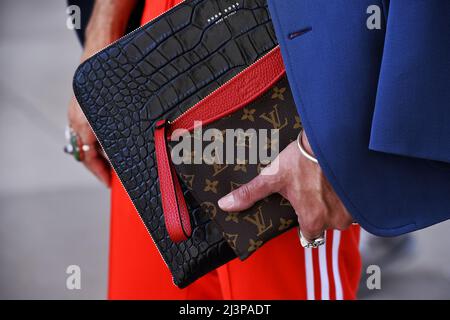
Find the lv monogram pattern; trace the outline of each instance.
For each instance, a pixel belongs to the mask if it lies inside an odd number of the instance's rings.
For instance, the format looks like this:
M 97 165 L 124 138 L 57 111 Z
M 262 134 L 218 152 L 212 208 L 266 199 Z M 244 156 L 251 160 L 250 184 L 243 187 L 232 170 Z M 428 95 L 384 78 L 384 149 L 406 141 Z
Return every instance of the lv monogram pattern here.
M 208 214 L 218 226 L 227 241 L 240 259 L 245 259 L 271 239 L 297 225 L 297 217 L 289 202 L 278 194 L 274 194 L 259 202 L 249 209 L 242 212 L 226 213 L 218 207 L 217 202 L 220 198 L 258 175 L 264 166 L 260 164 L 250 164 L 248 160 L 236 159 L 232 164 L 220 163 L 206 164 L 181 164 L 175 166 L 179 176 L 193 196 L 201 206 L 201 210 Z M 279 151 L 283 150 L 290 142 L 295 140 L 302 126 L 290 90 L 287 80 L 284 76 L 278 83 L 256 100 L 242 109 L 230 115 L 204 127 L 203 131 L 210 128 L 214 128 L 223 132 L 223 136 L 226 140 L 227 134 L 226 129 L 257 129 L 279 129 L 279 141 L 268 141 L 267 144 L 273 146 L 279 143 Z M 234 145 L 243 145 L 249 148 L 249 140 L 237 135 Z M 194 134 L 191 139 L 199 139 Z M 172 147 L 177 142 L 171 142 Z M 193 140 L 190 145 L 195 145 Z

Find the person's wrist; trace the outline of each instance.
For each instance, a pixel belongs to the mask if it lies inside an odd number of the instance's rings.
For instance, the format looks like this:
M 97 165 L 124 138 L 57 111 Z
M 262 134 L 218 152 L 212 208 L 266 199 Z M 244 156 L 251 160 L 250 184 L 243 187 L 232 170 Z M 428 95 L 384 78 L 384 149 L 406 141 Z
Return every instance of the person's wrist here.
M 126 28 L 127 20 L 122 17 L 116 17 L 115 19 L 111 19 L 111 17 L 102 17 L 101 21 L 96 21 L 95 19 L 89 23 L 86 29 L 85 35 L 84 52 L 83 50 L 82 61 L 83 61 L 112 43 L 120 38 L 124 35 Z
M 120 35 L 115 36 L 113 35 L 108 35 L 110 36 L 105 36 L 99 37 L 94 40 L 92 40 L 86 39 L 85 46 L 81 58 L 81 62 L 83 62 L 99 51 L 106 47 L 115 41 L 119 38 L 120 38 Z
M 305 149 L 310 155 L 315 156 L 315 155 L 310 144 L 308 139 L 304 130 L 302 132 L 301 138 L 302 144 Z
M 86 39 L 85 46 L 97 46 L 101 45 L 104 46 L 109 44 L 122 37 L 126 29 L 120 25 L 107 27 L 103 29 L 97 27 L 90 29 L 88 28 L 86 32 Z

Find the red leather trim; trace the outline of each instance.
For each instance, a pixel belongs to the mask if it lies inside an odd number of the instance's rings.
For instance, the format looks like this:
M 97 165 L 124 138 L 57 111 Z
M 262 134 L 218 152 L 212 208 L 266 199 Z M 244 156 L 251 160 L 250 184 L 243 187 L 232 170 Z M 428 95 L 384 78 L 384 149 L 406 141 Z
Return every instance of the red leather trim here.
M 167 132 L 169 139 L 176 129 L 186 129 L 190 131 L 194 129 L 194 122 L 201 121 L 202 125 L 206 125 L 219 119 L 244 107 L 264 93 L 280 79 L 285 74 L 285 70 L 279 46 L 278 46 L 262 58 L 205 98 L 192 107 L 185 113 L 170 124 Z
M 189 213 L 179 181 L 170 159 L 166 136 L 167 124 L 166 120 L 161 120 L 157 122 L 154 135 L 157 166 L 162 204 L 166 228 L 170 237 L 173 242 L 179 242 L 187 240 L 192 231 L 190 223 Z

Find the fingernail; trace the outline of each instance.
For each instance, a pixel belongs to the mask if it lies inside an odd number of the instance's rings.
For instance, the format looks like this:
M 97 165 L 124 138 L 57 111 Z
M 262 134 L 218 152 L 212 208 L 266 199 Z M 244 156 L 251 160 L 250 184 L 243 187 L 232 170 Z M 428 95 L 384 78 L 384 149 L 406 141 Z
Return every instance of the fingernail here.
M 223 210 L 225 210 L 229 209 L 233 207 L 235 201 L 234 200 L 234 196 L 231 194 L 228 195 L 220 199 L 218 202 L 219 207 Z

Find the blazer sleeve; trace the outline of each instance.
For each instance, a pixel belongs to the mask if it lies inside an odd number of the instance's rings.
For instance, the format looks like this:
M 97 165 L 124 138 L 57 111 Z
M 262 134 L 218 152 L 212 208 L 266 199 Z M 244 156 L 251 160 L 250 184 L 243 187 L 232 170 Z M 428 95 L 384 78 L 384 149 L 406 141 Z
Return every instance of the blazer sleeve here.
M 450 163 L 450 0 L 391 0 L 389 10 L 384 49 L 380 73 L 369 146 L 371 150 L 417 158 L 441 161 Z

